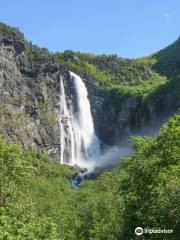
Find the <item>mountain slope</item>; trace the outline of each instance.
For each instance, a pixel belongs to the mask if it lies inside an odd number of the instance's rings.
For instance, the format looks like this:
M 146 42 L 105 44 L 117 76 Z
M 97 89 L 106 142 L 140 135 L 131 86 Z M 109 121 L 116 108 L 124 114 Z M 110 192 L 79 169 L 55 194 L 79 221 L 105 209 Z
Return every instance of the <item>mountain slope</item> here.
M 174 77 L 180 74 L 180 38 L 178 38 L 175 42 L 166 48 L 153 55 L 152 58 L 155 58 L 157 62 L 156 63 L 153 67 L 155 69 L 162 74 L 168 76 L 166 77 L 170 78 Z
M 82 187 L 77 191 L 72 190 L 70 186 L 70 177 L 73 173 L 71 170 L 64 166 L 50 162 L 43 153 L 35 153 L 31 151 L 25 151 L 17 145 L 11 145 L 0 139 L 1 182 L 0 203 L 1 212 L 0 219 L 0 239 L 25 240 L 41 240 L 45 239 L 52 240 L 70 240 L 74 239 L 85 240 L 98 239 L 111 240 L 122 240 L 137 239 L 134 230 L 138 226 L 148 229 L 173 229 L 173 234 L 145 234 L 141 236 L 141 239 L 165 240 L 178 240 L 180 225 L 179 219 L 180 207 L 179 203 L 180 199 L 180 193 L 179 189 L 180 183 L 180 165 L 179 161 L 180 151 L 180 115 L 170 119 L 163 127 L 157 137 L 153 138 L 134 138 L 134 149 L 135 153 L 131 156 L 122 160 L 116 168 L 110 171 L 106 171 L 94 181 L 86 181 Z
M 21 144 L 26 148 L 41 149 L 45 149 L 54 160 L 58 161 L 60 132 L 58 120 L 58 113 L 60 108 L 59 103 L 60 75 L 63 79 L 68 96 L 69 102 L 72 102 L 73 91 L 68 71 L 74 71 L 82 77 L 88 90 L 95 127 L 97 134 L 102 141 L 107 144 L 116 144 L 121 141 L 124 137 L 134 134 L 134 132 L 141 131 L 147 127 L 151 129 L 159 127 L 167 117 L 177 111 L 180 106 L 179 83 L 179 78 L 176 71 L 170 75 L 168 74 L 164 75 L 167 68 L 162 62 L 172 58 L 173 66 L 178 64 L 179 54 L 177 50 L 180 42 L 178 41 L 156 54 L 144 59 L 131 60 L 119 58 L 115 55 L 104 55 L 98 56 L 90 54 L 70 51 L 51 53 L 46 48 L 41 48 L 28 42 L 19 30 L 1 23 L 0 28 L 0 78 L 1 88 L 0 117 L 1 121 L 0 126 L 0 134 L 6 137 L 10 141 L 14 141 Z M 162 66 L 163 71 L 159 69 L 158 64 Z

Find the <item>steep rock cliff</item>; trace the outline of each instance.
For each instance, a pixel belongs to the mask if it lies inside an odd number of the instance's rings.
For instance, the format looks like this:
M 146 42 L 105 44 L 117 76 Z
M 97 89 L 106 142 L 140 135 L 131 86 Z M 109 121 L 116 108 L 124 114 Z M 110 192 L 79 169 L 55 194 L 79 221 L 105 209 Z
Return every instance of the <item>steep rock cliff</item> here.
M 60 139 L 59 141 L 60 134 L 58 114 L 60 107 L 59 102 L 60 80 L 60 76 L 65 79 L 66 84 L 69 76 L 67 70 L 61 68 L 55 63 L 42 64 L 29 62 L 25 57 L 23 50 L 25 49 L 25 44 L 20 44 L 19 39 L 13 39 L 11 42 L 8 38 L 1 36 L 0 45 L 0 134 L 10 141 L 22 144 L 26 148 L 31 148 L 38 149 L 42 148 L 47 150 L 50 155 L 58 161 Z
M 133 62 L 111 57 L 100 57 L 90 56 L 93 66 L 86 59 L 82 63 L 83 54 L 76 55 L 70 52 L 62 54 L 51 54 L 45 49 L 40 49 L 26 41 L 21 33 L 17 30 L 3 25 L 0 30 L 0 135 L 2 135 L 9 141 L 20 143 L 24 148 L 45 149 L 48 153 L 55 161 L 59 161 L 60 151 L 60 129 L 59 125 L 60 101 L 60 78 L 63 79 L 68 107 L 75 101 L 74 88 L 69 75 L 69 70 L 74 70 L 74 65 L 79 71 L 75 72 L 81 76 L 88 90 L 92 113 L 94 120 L 96 132 L 103 143 L 112 145 L 120 142 L 126 137 L 132 134 L 141 133 L 148 133 L 159 127 L 166 118 L 180 108 L 180 96 L 179 92 L 180 86 L 178 78 L 161 83 L 145 97 L 141 94 L 133 94 L 127 91 L 125 92 L 118 88 L 120 79 L 127 79 L 123 84 L 133 84 L 133 76 L 136 76 L 136 84 L 144 81 L 151 85 L 152 78 L 156 84 L 156 76 L 158 80 L 160 76 L 153 72 L 149 65 Z M 115 80 L 110 79 L 108 73 L 104 73 L 108 81 L 116 82 L 115 87 L 104 87 L 104 83 L 101 79 L 105 79 L 103 74 L 106 68 L 112 74 L 113 71 L 118 73 Z M 84 74 L 84 66 L 91 69 Z M 96 69 L 97 75 L 93 73 Z

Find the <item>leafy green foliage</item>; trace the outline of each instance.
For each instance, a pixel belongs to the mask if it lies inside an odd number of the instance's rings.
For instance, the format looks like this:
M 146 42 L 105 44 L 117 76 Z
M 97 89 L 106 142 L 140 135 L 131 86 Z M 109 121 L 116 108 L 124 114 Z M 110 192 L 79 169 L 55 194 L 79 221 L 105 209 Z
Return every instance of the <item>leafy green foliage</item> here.
M 164 75 L 168 77 L 168 79 L 175 77 L 180 74 L 180 53 L 179 55 L 180 47 L 180 39 L 179 37 L 176 41 L 164 49 L 163 49 L 156 53 L 150 56 L 137 59 L 138 62 L 148 64 L 152 67 L 151 68 L 158 72 L 162 75 Z
M 0 139 L 0 151 L 1 169 L 0 173 L 1 187 L 1 191 L 0 202 L 1 206 L 0 227 L 0 239 L 24 239 L 31 240 L 35 239 L 70 240 L 75 239 L 84 240 L 93 239 L 102 240 L 115 239 L 124 240 L 135 239 L 134 229 L 139 225 L 145 228 L 164 229 L 173 229 L 174 233 L 170 235 L 164 235 L 162 239 L 167 239 L 178 240 L 179 233 L 180 191 L 180 165 L 179 161 L 180 151 L 180 116 L 178 115 L 168 121 L 161 130 L 160 135 L 155 138 L 134 138 L 134 154 L 131 156 L 122 160 L 117 168 L 111 171 L 106 171 L 99 176 L 97 180 L 86 181 L 78 191 L 71 190 L 70 179 L 73 173 L 70 168 L 49 161 L 44 153 L 37 153 L 24 151 L 16 145 L 12 144 L 7 144 L 4 140 Z M 159 240 L 159 235 L 142 235 L 141 239 L 155 239 Z
M 57 225 L 50 215 L 51 214 L 45 214 L 51 206 L 53 201 L 52 200 L 56 197 L 60 197 L 62 203 L 62 196 L 66 194 L 70 191 L 69 176 L 73 173 L 66 167 L 60 166 L 54 163 L 51 163 L 44 154 L 37 154 L 30 152 L 23 151 L 19 146 L 12 144 L 7 144 L 4 140 L 0 139 L 0 162 L 1 166 L 0 175 L 0 208 L 1 212 L 0 219 L 0 239 L 27 240 L 39 239 L 55 240 L 59 239 L 59 233 L 58 235 Z M 56 190 L 60 193 L 55 196 L 55 195 L 51 198 L 50 194 L 54 194 Z M 40 193 L 44 191 L 42 200 Z M 34 198 L 38 203 L 35 204 Z M 47 178 L 50 179 L 48 184 Z M 39 193 L 37 198 L 36 192 Z M 44 203 L 45 199 L 47 204 Z M 45 189 L 49 186 L 49 189 Z M 58 208 L 57 204 L 55 208 Z M 54 188 L 50 188 L 54 186 Z
M 135 155 L 123 161 L 122 168 L 125 168 L 127 174 L 122 183 L 126 204 L 125 208 L 124 221 L 125 219 L 124 239 L 130 239 L 130 236 L 133 237 L 133 232 L 137 225 L 148 228 L 157 228 L 174 229 L 174 235 L 165 237 L 162 239 L 178 239 L 179 231 L 179 217 L 180 207 L 179 209 L 180 193 L 179 189 L 180 183 L 180 165 L 179 161 L 180 151 L 180 116 L 176 116 L 175 119 L 171 119 L 161 130 L 160 135 L 155 139 L 136 139 L 135 144 Z M 151 239 L 159 239 L 159 236 L 155 235 Z
M 108 172 L 102 175 L 97 181 L 93 181 L 86 184 L 79 190 L 75 193 L 73 197 L 67 203 L 68 208 L 67 208 L 65 216 L 63 223 L 63 239 L 69 240 L 70 239 L 78 239 L 82 240 L 91 239 L 95 239 L 99 240 L 104 239 L 110 239 L 114 240 L 118 239 L 119 232 L 123 231 L 122 230 L 122 225 L 123 201 L 121 196 L 117 196 L 116 193 L 119 185 L 119 181 L 118 176 L 113 176 L 112 173 Z
M 180 74 L 180 57 L 179 53 L 180 49 L 180 38 L 172 44 L 166 48 L 160 51 L 153 56 L 152 57 L 156 59 L 156 64 L 152 67 L 162 74 L 166 75 L 169 78 L 171 78 Z
M 30 41 L 28 48 L 26 48 L 24 52 L 25 52 L 25 56 L 31 61 L 38 62 L 38 63 L 42 63 L 47 62 L 52 60 L 52 57 L 48 50 L 49 49 L 43 48 L 41 48 L 36 45 L 33 45 Z
M 174 233 L 168 235 L 164 234 L 163 239 L 170 239 L 175 240 L 179 238 L 180 189 L 180 165 L 179 161 L 180 151 L 180 116 L 175 116 L 162 128 L 159 136 L 155 138 L 134 138 L 134 155 L 121 161 L 119 168 L 115 168 L 112 172 L 104 172 L 97 180 L 88 182 L 79 190 L 73 196 L 67 203 L 63 222 L 62 223 L 62 238 L 67 240 L 74 239 L 78 239 L 82 240 L 89 239 L 97 239 L 101 240 L 112 239 L 136 239 L 134 231 L 137 226 L 142 226 L 143 228 L 162 229 L 173 229 Z M 155 234 L 151 235 L 147 234 L 140 237 L 143 239 L 161 239 L 162 235 Z
M 143 95 L 145 92 L 149 93 L 158 86 L 163 84 L 166 82 L 166 78 L 161 76 L 150 68 L 148 64 L 140 63 L 135 60 L 125 60 L 112 55 L 108 56 L 103 55 L 101 56 L 92 55 L 92 54 L 75 53 L 71 51 L 65 51 L 61 56 L 61 58 L 59 54 L 60 63 L 64 62 L 68 69 L 77 73 L 82 77 L 86 78 L 90 78 L 96 81 L 101 87 L 111 91 L 112 89 L 116 89 L 122 93 L 127 92 L 131 94 Z
M 28 48 L 25 49 L 25 54 L 28 60 L 41 63 L 53 62 L 65 67 L 70 70 L 75 72 L 82 77 L 86 78 L 90 78 L 97 82 L 101 88 L 108 90 L 117 89 L 120 93 L 128 92 L 132 94 L 141 95 L 148 94 L 154 90 L 158 86 L 166 83 L 167 79 L 156 72 L 152 69 L 148 61 L 144 61 L 124 59 L 120 58 L 115 55 L 96 55 L 85 53 L 75 52 L 68 50 L 63 53 L 58 52 L 54 54 L 49 52 L 46 48 L 39 48 L 39 47 L 30 43 Z
M 18 28 L 13 28 L 5 24 L 0 22 L 0 33 L 1 35 L 6 37 L 7 39 L 12 41 L 17 40 L 21 43 L 24 43 L 25 41 L 23 33 L 20 32 Z

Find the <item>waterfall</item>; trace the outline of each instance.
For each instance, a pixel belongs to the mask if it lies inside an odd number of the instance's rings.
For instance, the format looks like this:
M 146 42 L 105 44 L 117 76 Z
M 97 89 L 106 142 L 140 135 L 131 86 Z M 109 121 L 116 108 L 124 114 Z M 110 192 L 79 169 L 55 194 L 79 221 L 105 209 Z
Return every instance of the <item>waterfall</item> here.
M 100 155 L 100 145 L 99 140 L 95 133 L 94 124 L 91 112 L 91 108 L 86 87 L 84 83 L 80 77 L 74 73 L 70 72 L 71 83 L 73 84 L 75 94 L 74 95 L 71 104 L 67 104 L 67 101 L 63 81 L 61 77 L 60 82 L 60 128 L 60 162 L 65 164 L 69 164 L 73 165 L 76 164 L 80 166 L 84 163 L 87 163 L 98 158 Z M 66 106 L 69 105 L 69 107 Z
M 65 140 L 66 132 L 70 134 L 69 135 L 70 143 L 67 145 L 70 145 L 69 150 L 70 148 L 70 161 L 67 162 L 71 162 L 69 163 L 74 164 L 75 156 L 75 143 L 73 130 L 72 117 L 72 113 L 68 110 L 66 102 L 66 97 L 65 93 L 64 88 L 62 77 L 60 79 L 60 119 L 59 117 L 60 123 L 60 149 L 61 147 L 60 154 L 60 161 L 62 165 L 64 163 L 64 159 L 65 145 L 66 144 Z M 68 132 L 67 130 L 68 128 Z

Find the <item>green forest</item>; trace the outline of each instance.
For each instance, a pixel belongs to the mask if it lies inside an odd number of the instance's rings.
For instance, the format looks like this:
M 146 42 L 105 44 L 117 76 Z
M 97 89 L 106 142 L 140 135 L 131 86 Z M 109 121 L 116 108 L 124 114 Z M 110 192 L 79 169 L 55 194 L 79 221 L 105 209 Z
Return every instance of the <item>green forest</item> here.
M 180 166 L 179 162 L 180 150 L 180 115 L 177 115 L 172 118 L 162 127 L 158 136 L 153 138 L 147 137 L 143 138 L 137 137 L 132 139 L 133 143 L 134 155 L 120 160 L 118 167 L 110 171 L 106 171 L 99 176 L 96 180 L 91 180 L 85 181 L 78 191 L 72 190 L 70 183 L 70 178 L 73 173 L 69 168 L 49 161 L 44 153 L 37 153 L 23 150 L 20 146 L 13 144 L 8 144 L 2 138 L 0 142 L 1 180 L 1 195 L 0 202 L 1 206 L 0 227 L 0 239 L 25 240 L 40 239 L 55 240 L 82 240 L 93 239 L 100 240 L 135 239 L 134 230 L 138 225 L 144 228 L 157 228 L 173 229 L 175 233 L 163 236 L 163 239 L 179 240 L 180 230 L 179 214 L 180 212 L 180 195 L 179 191 L 180 177 Z M 147 234 L 140 237 L 143 239 L 160 239 L 158 235 L 151 235 Z

